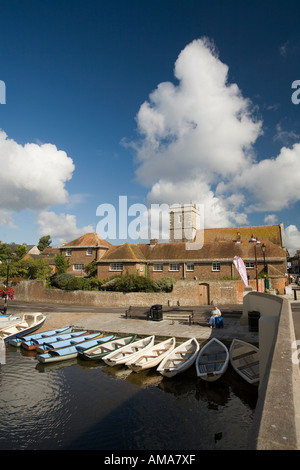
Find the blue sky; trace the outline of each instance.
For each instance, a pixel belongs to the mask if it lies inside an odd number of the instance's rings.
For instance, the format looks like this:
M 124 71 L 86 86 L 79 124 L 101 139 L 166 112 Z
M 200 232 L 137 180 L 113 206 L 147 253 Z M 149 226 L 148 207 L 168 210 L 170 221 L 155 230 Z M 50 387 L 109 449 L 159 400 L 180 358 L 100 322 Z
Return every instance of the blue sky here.
M 187 203 L 191 200 L 204 205 L 206 226 L 229 226 L 260 225 L 284 222 L 289 250 L 300 249 L 300 105 L 292 103 L 292 83 L 300 78 L 300 42 L 297 1 L 264 1 L 122 0 L 110 1 L 2 0 L 0 6 L 0 80 L 5 83 L 5 104 L 0 104 L 0 239 L 5 242 L 36 244 L 42 235 L 51 235 L 54 246 L 96 229 L 99 221 L 95 211 L 100 204 L 112 204 L 118 212 L 119 196 L 127 196 L 128 204 Z

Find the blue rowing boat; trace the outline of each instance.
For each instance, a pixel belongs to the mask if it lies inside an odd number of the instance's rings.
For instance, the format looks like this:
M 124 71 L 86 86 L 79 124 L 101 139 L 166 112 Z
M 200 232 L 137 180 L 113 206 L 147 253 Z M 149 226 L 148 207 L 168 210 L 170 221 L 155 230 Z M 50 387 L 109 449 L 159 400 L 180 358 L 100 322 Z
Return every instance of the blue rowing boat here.
M 85 330 L 86 331 L 79 331 L 60 334 L 49 337 L 34 338 L 34 339 L 27 341 L 25 341 L 21 343 L 21 347 L 28 350 L 34 350 L 45 343 L 50 341 L 52 342 L 61 341 L 77 337 L 86 334 L 90 333 L 89 332 Z
M 16 347 L 20 347 L 22 342 L 29 342 L 35 339 L 43 338 L 47 338 L 56 335 L 66 333 L 68 333 L 72 331 L 72 326 L 68 326 L 68 327 L 59 328 L 59 329 L 50 330 L 30 335 L 17 337 L 9 340 L 8 341 L 9 344 Z
M 57 341 L 47 341 L 40 344 L 36 347 L 37 353 L 45 353 L 53 349 L 60 349 L 69 346 L 73 344 L 78 344 L 91 339 L 95 339 L 99 337 L 103 337 L 103 333 L 98 332 L 94 333 L 90 333 L 89 331 L 80 331 L 75 334 L 70 335 L 70 337 L 61 339 Z
M 78 345 L 74 345 L 58 349 L 51 350 L 44 354 L 41 354 L 37 356 L 38 361 L 42 363 L 48 363 L 62 361 L 70 359 L 77 358 L 79 353 L 78 350 L 79 343 Z M 96 345 L 104 343 L 113 339 L 115 335 L 110 335 L 108 336 L 99 338 L 81 343 L 80 342 L 80 346 L 81 350 L 87 349 Z

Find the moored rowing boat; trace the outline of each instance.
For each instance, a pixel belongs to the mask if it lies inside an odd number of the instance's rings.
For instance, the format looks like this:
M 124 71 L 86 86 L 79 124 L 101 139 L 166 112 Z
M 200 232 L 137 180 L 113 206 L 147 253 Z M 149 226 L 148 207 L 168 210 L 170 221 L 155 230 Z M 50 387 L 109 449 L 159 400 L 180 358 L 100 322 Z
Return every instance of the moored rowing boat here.
M 176 342 L 175 336 L 173 337 L 154 345 L 139 353 L 136 356 L 125 363 L 129 368 L 136 372 L 154 367 L 156 367 L 170 352 L 174 350 Z
M 1 328 L 0 333 L 0 339 L 6 342 L 13 338 L 30 334 L 35 331 L 43 325 L 46 319 L 46 316 L 39 312 L 32 313 L 28 313 L 24 314 L 20 322 L 4 328 Z
M 17 337 L 9 340 L 8 341 L 9 344 L 16 347 L 20 347 L 23 343 L 27 342 L 29 345 L 32 341 L 36 339 L 45 338 L 46 341 L 46 339 L 55 335 L 61 334 L 68 333 L 72 331 L 72 326 L 67 326 L 69 327 L 64 327 L 59 329 L 51 330 L 46 331 L 29 335 Z M 31 349 L 29 346 L 27 349 Z
M 259 381 L 259 349 L 255 346 L 251 344 L 238 339 L 234 339 L 231 344 L 229 353 L 230 355 L 230 362 L 234 370 L 244 379 L 250 384 L 257 385 Z
M 79 353 L 78 350 L 79 345 L 84 351 L 84 348 L 88 348 L 96 345 L 97 344 L 104 343 L 112 338 L 115 335 L 110 335 L 104 338 L 102 332 L 100 337 L 85 342 L 85 344 L 77 344 L 63 348 L 50 350 L 50 351 L 44 354 L 37 355 L 37 360 L 42 363 L 48 363 L 62 361 L 70 359 L 77 358 Z
M 226 371 L 228 366 L 229 360 L 229 353 L 227 347 L 220 341 L 216 337 L 207 342 L 201 350 L 200 350 L 196 359 L 196 366 L 197 376 L 206 381 L 213 382 L 220 378 Z
M 74 342 L 81 342 L 87 339 L 92 339 L 98 336 L 100 333 L 91 333 L 86 330 L 82 330 L 66 334 L 60 335 L 45 339 L 43 338 L 36 340 L 34 340 L 35 346 L 37 353 L 46 353 L 48 350 L 62 348 L 70 345 Z M 24 345 L 25 349 L 26 347 L 25 343 Z
M 123 364 L 129 360 L 131 360 L 141 353 L 147 348 L 153 345 L 154 343 L 155 336 L 152 335 L 130 343 L 124 346 L 109 353 L 103 357 L 104 362 L 109 366 L 113 366 Z
M 199 350 L 199 344 L 195 337 L 194 337 L 181 344 L 171 351 L 162 361 L 157 368 L 158 372 L 167 377 L 172 377 L 179 373 L 184 371 L 191 367 L 194 363 Z
M 90 348 L 86 349 L 79 348 L 79 357 L 88 360 L 97 360 L 101 359 L 105 356 L 111 352 L 124 346 L 134 341 L 137 335 L 133 334 L 134 335 L 129 335 L 121 337 L 114 338 L 113 340 L 109 341 L 105 344 L 100 344 Z

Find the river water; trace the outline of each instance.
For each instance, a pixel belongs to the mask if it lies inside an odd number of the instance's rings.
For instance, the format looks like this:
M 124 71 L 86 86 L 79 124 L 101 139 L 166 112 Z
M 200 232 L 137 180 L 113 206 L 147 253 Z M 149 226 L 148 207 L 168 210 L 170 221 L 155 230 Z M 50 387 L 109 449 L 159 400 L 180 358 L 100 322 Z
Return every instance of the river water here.
M 33 353 L 6 346 L 5 363 L 0 365 L 0 450 L 71 450 L 75 449 L 114 450 L 209 450 L 213 449 L 228 450 L 247 449 L 248 435 L 252 422 L 257 398 L 257 389 L 244 381 L 229 367 L 225 375 L 215 383 L 207 383 L 197 378 L 194 367 L 174 378 L 165 378 L 152 369 L 138 373 L 132 372 L 124 366 L 110 367 L 103 362 L 92 362 L 76 359 L 61 363 L 41 365 Z

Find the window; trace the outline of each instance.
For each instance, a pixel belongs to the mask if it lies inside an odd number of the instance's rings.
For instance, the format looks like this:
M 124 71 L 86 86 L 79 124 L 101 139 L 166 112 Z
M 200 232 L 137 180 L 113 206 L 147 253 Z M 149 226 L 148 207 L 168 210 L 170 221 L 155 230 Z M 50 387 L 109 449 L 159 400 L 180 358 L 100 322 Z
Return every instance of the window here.
M 66 256 L 71 256 L 72 250 L 71 249 L 67 249 L 66 252 Z
M 219 262 L 216 262 L 212 263 L 212 271 L 220 271 L 220 264 Z
M 169 265 L 169 271 L 179 271 L 179 264 L 175 264 L 171 263 Z
M 123 263 L 110 263 L 110 271 L 123 271 Z
M 254 262 L 245 262 L 245 265 L 247 269 L 254 269 Z
M 92 248 L 87 248 L 86 254 L 89 256 L 93 255 L 92 254 Z
M 73 266 L 73 270 L 84 270 L 84 264 L 74 264 Z
M 153 267 L 153 271 L 163 271 L 163 264 L 154 264 Z
M 187 271 L 194 271 L 194 263 L 187 263 L 186 268 Z

